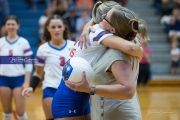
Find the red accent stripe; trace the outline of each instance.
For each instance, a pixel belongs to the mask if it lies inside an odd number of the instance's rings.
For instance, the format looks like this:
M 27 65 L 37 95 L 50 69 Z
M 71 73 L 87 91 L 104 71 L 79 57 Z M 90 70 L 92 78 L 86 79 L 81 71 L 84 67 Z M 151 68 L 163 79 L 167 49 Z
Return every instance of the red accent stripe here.
M 98 41 L 103 35 L 111 33 L 107 31 L 103 31 L 101 32 L 97 35 L 97 36 L 93 38 L 93 41 Z
M 24 50 L 24 53 L 31 51 L 31 48 Z

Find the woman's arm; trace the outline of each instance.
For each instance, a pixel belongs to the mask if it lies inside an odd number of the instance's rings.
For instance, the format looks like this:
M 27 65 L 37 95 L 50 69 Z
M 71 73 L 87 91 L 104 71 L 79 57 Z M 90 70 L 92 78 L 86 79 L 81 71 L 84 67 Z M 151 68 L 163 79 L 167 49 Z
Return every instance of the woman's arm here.
M 104 96 L 115 99 L 131 99 L 134 95 L 136 90 L 136 86 L 135 77 L 134 78 L 132 69 L 131 65 L 127 62 L 123 61 L 116 61 L 112 64 L 111 69 L 111 70 L 117 82 L 117 84 L 113 85 L 97 85 L 95 88 L 95 94 L 97 94 L 103 96 Z
M 116 36 L 112 35 L 114 36 L 109 36 L 103 39 L 101 42 L 102 45 L 112 48 L 117 49 L 127 54 L 138 57 L 140 61 L 142 59 L 143 55 L 143 51 L 141 47 L 139 45 L 124 39 L 120 37 Z
M 135 78 L 133 75 L 132 67 L 131 66 L 128 62 L 122 61 L 115 61 L 112 65 L 110 69 L 112 72 L 117 82 L 117 84 L 111 85 L 97 85 L 95 88 L 95 94 L 97 94 L 103 96 L 104 96 L 115 99 L 122 99 L 120 100 L 126 99 L 130 99 L 134 96 L 136 89 L 136 85 Z M 85 72 L 83 72 L 83 78 L 81 82 L 77 83 L 69 82 L 70 81 L 65 81 L 67 86 L 73 90 L 77 91 L 82 92 L 90 93 L 90 89 L 91 89 L 90 85 L 86 78 Z
M 143 51 L 141 47 L 139 45 L 124 39 L 117 36 L 109 36 L 105 38 L 101 43 L 102 44 L 105 46 L 112 48 L 117 49 L 127 54 L 138 57 L 140 62 L 141 58 L 142 60 L 143 55 Z M 91 45 L 90 44 L 89 37 L 89 33 L 95 31 L 92 28 L 92 27 L 94 24 L 93 19 L 90 20 L 92 21 L 90 21 L 85 25 L 82 33 L 79 39 L 79 40 L 78 44 L 82 50 L 82 46 L 85 46 L 83 47 L 87 48 L 87 44 Z

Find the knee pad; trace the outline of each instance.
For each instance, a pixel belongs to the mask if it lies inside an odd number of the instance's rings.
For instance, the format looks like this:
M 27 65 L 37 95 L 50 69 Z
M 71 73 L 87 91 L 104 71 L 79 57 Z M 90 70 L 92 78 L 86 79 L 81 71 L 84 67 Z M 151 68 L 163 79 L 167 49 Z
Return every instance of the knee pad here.
M 27 116 L 26 112 L 22 115 L 24 116 L 19 116 L 17 115 L 18 120 L 28 120 L 28 116 Z
M 1 120 L 12 120 L 12 113 L 7 114 L 3 113 L 3 119 Z

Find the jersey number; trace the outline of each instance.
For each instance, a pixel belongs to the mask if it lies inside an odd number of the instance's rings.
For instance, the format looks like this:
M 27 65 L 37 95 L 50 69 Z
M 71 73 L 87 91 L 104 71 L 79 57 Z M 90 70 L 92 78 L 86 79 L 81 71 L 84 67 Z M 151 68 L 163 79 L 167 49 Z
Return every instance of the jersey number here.
M 76 49 L 74 48 L 72 48 L 70 52 L 70 57 L 73 57 L 75 52 L 76 52 Z
M 59 58 L 61 62 L 60 65 L 60 66 L 64 66 L 65 62 L 65 58 L 61 56 L 60 58 Z
M 9 56 L 13 56 L 13 50 L 9 50 Z

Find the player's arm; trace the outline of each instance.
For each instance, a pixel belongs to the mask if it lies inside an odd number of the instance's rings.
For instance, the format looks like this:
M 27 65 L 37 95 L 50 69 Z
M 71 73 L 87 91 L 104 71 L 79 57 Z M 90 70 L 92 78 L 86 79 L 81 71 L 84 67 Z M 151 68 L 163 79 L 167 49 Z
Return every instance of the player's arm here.
M 112 36 L 108 36 L 104 38 L 101 42 L 102 45 L 112 48 L 117 49 L 127 54 L 138 57 L 139 59 L 140 60 L 141 60 L 143 55 L 143 51 L 141 47 L 137 44 L 136 44 L 133 42 L 131 42 L 122 38 L 117 36 L 111 35 Z
M 35 90 L 41 80 L 41 79 L 43 75 L 43 66 L 37 66 L 37 64 L 32 78 L 30 82 L 30 87 L 34 88 L 33 89 L 33 92 Z
M 34 90 L 35 90 L 39 83 L 43 74 L 43 66 L 36 66 L 35 71 L 32 78 L 31 77 L 30 86 L 28 88 L 24 88 L 22 92 L 23 97 L 24 96 L 28 96 L 27 97 L 31 96 Z
M 25 79 L 23 84 L 22 87 L 25 88 L 29 86 L 30 80 L 31 72 L 26 71 L 25 75 Z
M 33 67 L 32 63 L 29 63 L 25 64 L 25 78 L 24 82 L 22 86 L 24 88 L 29 87 L 30 80 L 32 69 L 33 71 Z M 31 56 L 27 57 L 30 58 L 31 58 Z

